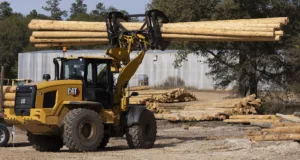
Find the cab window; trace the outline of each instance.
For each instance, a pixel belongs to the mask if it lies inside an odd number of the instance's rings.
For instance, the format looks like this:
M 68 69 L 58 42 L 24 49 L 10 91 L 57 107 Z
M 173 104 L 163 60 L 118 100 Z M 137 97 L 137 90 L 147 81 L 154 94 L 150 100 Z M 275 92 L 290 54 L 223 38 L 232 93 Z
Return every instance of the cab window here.
M 99 86 L 100 87 L 107 85 L 108 85 L 108 73 L 107 64 L 105 63 L 97 63 L 97 83 Z

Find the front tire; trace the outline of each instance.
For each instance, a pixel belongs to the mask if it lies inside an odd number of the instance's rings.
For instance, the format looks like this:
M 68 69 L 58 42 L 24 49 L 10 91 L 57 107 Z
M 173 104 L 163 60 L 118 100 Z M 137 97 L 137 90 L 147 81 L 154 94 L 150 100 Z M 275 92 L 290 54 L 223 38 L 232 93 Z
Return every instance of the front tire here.
M 6 126 L 5 125 L 0 123 L 0 147 L 3 147 L 7 146 L 8 142 L 10 138 L 10 133 Z
M 74 109 L 68 112 L 65 117 L 64 121 L 64 125 L 63 140 L 65 144 L 71 151 L 82 152 L 91 151 L 96 150 L 102 141 L 104 134 L 104 129 L 103 122 L 99 114 L 94 111 L 86 109 L 80 108 L 78 109 Z
M 63 147 L 63 143 L 62 139 L 58 136 L 39 135 L 33 135 L 32 133 L 28 132 L 27 133 L 28 141 L 31 143 L 33 148 L 38 151 L 43 152 L 58 152 Z
M 129 147 L 132 148 L 143 148 L 147 149 L 148 148 L 152 148 L 156 140 L 157 129 L 155 117 L 154 117 L 153 113 L 148 110 L 144 110 L 140 116 L 139 123 L 129 127 L 128 128 L 126 132 L 126 139 Z
M 108 135 L 104 135 L 104 136 L 101 143 L 100 144 L 98 148 L 99 149 L 104 149 L 107 145 L 109 142 L 110 136 Z

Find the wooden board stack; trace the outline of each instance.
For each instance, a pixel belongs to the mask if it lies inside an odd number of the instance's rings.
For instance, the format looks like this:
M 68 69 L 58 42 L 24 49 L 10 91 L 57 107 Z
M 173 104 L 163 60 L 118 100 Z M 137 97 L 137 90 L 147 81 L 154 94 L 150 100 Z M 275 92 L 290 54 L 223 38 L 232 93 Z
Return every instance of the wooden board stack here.
M 208 21 L 193 22 L 171 23 L 164 24 L 161 26 L 162 36 L 165 40 L 172 41 L 247 41 L 279 41 L 284 34 L 282 30 L 283 26 L 288 24 L 289 20 L 287 17 L 276 17 L 274 18 L 246 19 L 230 20 Z M 42 48 L 58 46 L 86 45 L 95 44 L 108 44 L 108 37 L 106 31 L 106 26 L 105 22 L 94 22 L 72 21 L 64 21 L 42 20 L 33 19 L 28 26 L 33 32 L 30 38 L 30 42 L 35 44 L 35 47 Z M 140 22 L 122 22 L 122 25 L 129 30 L 138 30 L 144 24 Z
M 297 112 L 293 114 L 295 115 L 285 115 L 281 114 L 271 115 L 252 115 L 244 116 L 246 115 L 235 116 L 231 116 L 229 120 L 224 120 L 224 122 L 233 123 L 243 123 L 250 124 L 256 126 L 262 127 L 261 131 L 254 131 L 248 133 L 248 136 L 250 140 L 255 141 L 278 141 L 291 140 L 300 141 L 300 120 L 299 115 Z

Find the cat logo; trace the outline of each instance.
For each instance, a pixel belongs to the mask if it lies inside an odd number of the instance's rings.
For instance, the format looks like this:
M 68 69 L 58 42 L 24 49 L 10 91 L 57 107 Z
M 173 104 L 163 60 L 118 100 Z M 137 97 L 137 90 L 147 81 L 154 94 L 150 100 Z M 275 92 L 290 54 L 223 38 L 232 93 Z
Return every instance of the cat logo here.
M 78 96 L 80 92 L 78 88 L 68 88 L 68 95 L 70 95 L 74 97 L 77 97 Z
M 26 99 L 21 99 L 21 104 L 25 104 L 26 103 Z

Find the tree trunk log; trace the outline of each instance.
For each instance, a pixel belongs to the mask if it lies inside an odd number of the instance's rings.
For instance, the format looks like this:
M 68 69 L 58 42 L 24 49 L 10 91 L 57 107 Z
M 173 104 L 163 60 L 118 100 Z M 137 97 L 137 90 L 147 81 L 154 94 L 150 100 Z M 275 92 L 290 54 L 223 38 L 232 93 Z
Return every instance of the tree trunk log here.
M 276 116 L 289 121 L 297 123 L 300 123 L 300 118 L 292 115 L 288 115 L 278 114 L 277 112 Z

